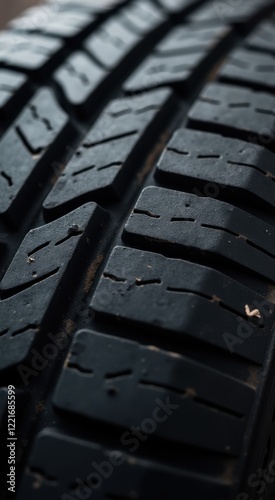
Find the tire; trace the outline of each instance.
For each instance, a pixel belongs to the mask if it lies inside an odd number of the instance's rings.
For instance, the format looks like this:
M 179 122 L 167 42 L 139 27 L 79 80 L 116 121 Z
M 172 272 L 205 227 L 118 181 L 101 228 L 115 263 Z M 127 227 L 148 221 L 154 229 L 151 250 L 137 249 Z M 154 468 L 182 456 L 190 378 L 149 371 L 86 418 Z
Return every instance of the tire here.
M 85 0 L 56 0 L 29 10 L 0 34 L 0 291 L 0 402 L 2 497 L 20 500 L 64 500 L 97 498 L 101 500 L 227 500 L 274 499 L 275 378 L 274 374 L 275 234 L 275 111 L 275 6 L 272 0 L 253 0 L 249 2 L 173 0 L 134 0 L 103 8 Z

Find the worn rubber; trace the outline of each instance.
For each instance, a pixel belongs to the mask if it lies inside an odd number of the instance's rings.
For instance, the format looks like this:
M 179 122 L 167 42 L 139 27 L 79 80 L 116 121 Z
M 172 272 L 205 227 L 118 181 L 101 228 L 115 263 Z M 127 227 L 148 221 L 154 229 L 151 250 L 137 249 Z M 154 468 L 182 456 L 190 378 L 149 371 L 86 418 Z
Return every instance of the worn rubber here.
M 93 498 L 104 500 L 243 500 L 274 500 L 275 344 L 274 326 L 275 284 L 275 79 L 275 6 L 272 0 L 252 0 L 235 7 L 224 1 L 182 0 L 131 0 L 105 6 L 84 0 L 53 0 L 44 5 L 30 9 L 0 34 L 0 357 L 1 499 L 32 500 L 67 500 Z M 10 384 L 16 389 L 16 494 L 7 490 L 7 397 Z

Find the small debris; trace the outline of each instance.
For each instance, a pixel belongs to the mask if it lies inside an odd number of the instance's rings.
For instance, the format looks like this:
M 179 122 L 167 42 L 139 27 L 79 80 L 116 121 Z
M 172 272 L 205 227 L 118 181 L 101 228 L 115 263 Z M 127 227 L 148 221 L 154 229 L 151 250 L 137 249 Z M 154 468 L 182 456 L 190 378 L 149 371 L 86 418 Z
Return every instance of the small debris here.
M 197 395 L 197 393 L 195 389 L 193 388 L 186 388 L 185 392 L 185 396 L 189 398 L 195 398 Z
M 63 364 L 64 369 L 67 368 L 70 362 L 71 357 L 71 353 L 69 352 L 65 360 L 64 365 Z
M 211 301 L 211 302 L 215 302 L 220 303 L 221 302 L 221 298 L 217 297 L 219 296 L 213 295 Z
M 27 263 L 31 264 L 31 263 L 35 262 L 35 257 L 33 256 L 29 256 L 27 260 Z
M 38 414 L 43 411 L 45 410 L 45 405 L 43 400 L 39 401 L 35 406 L 35 413 Z
M 68 229 L 68 231 L 67 231 L 69 235 L 77 234 L 80 230 L 80 227 L 76 224 L 72 224 Z
M 169 355 L 172 357 L 177 358 L 181 358 L 181 355 L 180 354 L 175 352 L 169 351 Z
M 160 351 L 160 347 L 159 349 L 158 347 L 153 345 L 149 345 L 148 348 L 149 350 L 154 351 Z
M 74 330 L 76 325 L 75 324 L 71 319 L 66 319 L 68 320 L 64 320 L 62 327 L 61 334 L 62 335 L 64 334 L 70 337 Z
M 249 304 L 248 306 L 246 303 L 245 308 L 245 312 L 248 317 L 254 317 L 261 318 L 261 315 L 259 309 L 256 309 L 250 310 Z

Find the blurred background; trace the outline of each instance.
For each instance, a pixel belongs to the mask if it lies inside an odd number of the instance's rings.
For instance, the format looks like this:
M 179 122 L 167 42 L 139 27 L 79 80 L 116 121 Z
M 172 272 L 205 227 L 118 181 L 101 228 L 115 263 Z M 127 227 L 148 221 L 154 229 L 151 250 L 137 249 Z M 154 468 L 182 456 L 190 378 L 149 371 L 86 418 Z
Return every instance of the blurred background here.
M 25 9 L 34 5 L 38 5 L 44 3 L 42 0 L 0 0 L 0 30 L 13 18 L 21 13 Z
M 9 21 L 20 15 L 23 11 L 29 7 L 36 5 L 40 5 L 44 4 L 46 0 L 0 0 L 0 29 L 2 29 L 6 26 Z M 96 8 L 109 8 L 110 6 L 120 2 L 122 0 L 90 0 L 90 4 Z M 77 0 L 75 2 L 77 6 Z M 61 0 L 60 4 L 61 2 L 65 0 Z

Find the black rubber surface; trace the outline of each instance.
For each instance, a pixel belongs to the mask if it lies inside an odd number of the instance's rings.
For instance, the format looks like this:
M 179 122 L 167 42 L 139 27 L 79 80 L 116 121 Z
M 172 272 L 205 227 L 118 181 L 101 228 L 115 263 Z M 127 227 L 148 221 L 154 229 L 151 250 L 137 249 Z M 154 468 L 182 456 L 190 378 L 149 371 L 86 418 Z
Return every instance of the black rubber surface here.
M 275 32 L 274 1 L 266 0 L 243 1 L 235 8 L 228 2 L 180 0 L 129 0 L 107 7 L 84 0 L 55 1 L 30 9 L 0 34 L 0 362 L 1 500 L 69 500 L 95 498 L 102 500 L 274 500 L 275 342 L 274 330 L 275 280 Z M 7 442 L 9 386 L 13 385 L 16 404 L 16 435 Z M 16 485 L 14 494 L 7 482 L 9 447 L 14 438 L 16 451 Z

